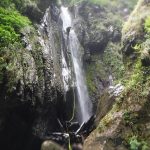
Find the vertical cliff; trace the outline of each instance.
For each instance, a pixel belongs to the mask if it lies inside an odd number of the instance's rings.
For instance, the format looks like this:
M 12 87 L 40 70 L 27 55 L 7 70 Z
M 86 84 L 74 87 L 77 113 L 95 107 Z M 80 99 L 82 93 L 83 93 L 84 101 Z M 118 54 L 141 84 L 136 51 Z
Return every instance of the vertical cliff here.
M 44 2 L 44 5 L 40 0 L 37 4 L 36 0 L 29 3 L 19 4 L 15 0 L 14 3 L 17 6 L 21 5 L 23 7 L 18 9 L 28 16 L 34 23 L 34 24 L 15 10 L 14 14 L 11 14 L 9 10 L 6 10 L 4 3 L 1 8 L 1 18 L 2 23 L 1 27 L 4 32 L 0 32 L 7 35 L 9 29 L 8 25 L 13 27 L 14 33 L 13 37 L 16 33 L 16 38 L 12 43 L 8 42 L 8 39 L 4 39 L 2 42 L 6 40 L 8 43 L 1 44 L 1 58 L 0 91 L 0 104 L 1 102 L 0 110 L 1 118 L 0 131 L 1 147 L 8 149 L 34 149 L 34 143 L 36 147 L 51 131 L 60 131 L 60 127 L 57 119 L 64 120 L 65 116 L 64 107 L 65 109 L 64 98 L 64 90 L 62 78 L 62 62 L 61 58 L 62 40 L 62 32 L 60 28 L 59 17 L 60 10 L 50 1 Z M 10 3 L 10 9 L 15 9 L 12 3 Z M 42 13 L 37 15 L 37 10 Z M 35 13 L 35 17 L 31 16 Z M 37 149 L 41 149 L 39 145 Z
M 115 102 L 112 109 L 103 117 L 99 123 L 97 128 L 86 140 L 84 149 L 92 149 L 93 146 L 96 149 L 113 149 L 117 150 L 124 149 L 133 149 L 131 150 L 140 149 L 149 149 L 149 117 L 149 103 L 150 95 L 149 86 L 150 82 L 149 77 L 150 73 L 149 72 L 149 55 L 148 51 L 149 31 L 149 25 L 148 21 L 149 17 L 149 1 L 140 0 L 126 23 L 124 25 L 122 33 L 123 33 L 122 40 L 122 48 L 124 65 L 125 69 L 124 76 L 119 81 L 126 87 L 121 95 L 114 99 Z
M 110 86 L 115 86 L 116 82 L 123 74 L 124 69 L 122 53 L 120 48 L 121 44 L 121 37 L 122 33 L 121 32 L 123 23 L 127 18 L 129 14 L 133 8 L 136 1 L 132 2 L 132 4 L 129 2 L 117 1 L 113 2 L 109 1 L 104 2 L 102 1 L 90 1 L 76 2 L 78 3 L 72 1 L 70 5 L 73 3 L 77 4 L 71 7 L 70 6 L 74 19 L 74 25 L 80 42 L 84 49 L 83 52 L 84 53 L 83 58 L 84 66 L 86 74 L 86 79 L 89 92 L 91 101 L 93 102 L 93 111 L 95 112 L 97 108 L 97 104 L 101 96 L 106 97 L 105 94 L 105 90 Z M 112 100 L 106 107 L 110 107 L 112 103 Z

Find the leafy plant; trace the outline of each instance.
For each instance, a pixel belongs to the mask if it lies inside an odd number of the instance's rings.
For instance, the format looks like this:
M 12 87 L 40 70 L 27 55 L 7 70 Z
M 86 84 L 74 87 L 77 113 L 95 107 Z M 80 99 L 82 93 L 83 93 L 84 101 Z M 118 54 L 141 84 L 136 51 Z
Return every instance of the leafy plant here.
M 9 45 L 7 44 L 14 43 L 16 41 L 18 41 L 19 34 L 18 34 L 13 30 L 15 29 L 10 26 L 9 26 L 5 25 L 7 26 L 1 25 L 0 26 L 0 47 L 4 47 Z
M 92 66 L 88 67 L 88 68 L 86 76 L 86 80 L 87 84 L 90 94 L 97 92 L 96 91 L 96 86 L 94 82 L 94 78 L 93 80 L 94 76 L 94 71 L 93 66 Z
M 139 143 L 136 136 L 133 136 L 129 141 L 130 146 L 130 150 L 138 150 L 141 144 L 140 141 Z
M 137 119 L 138 115 L 139 114 L 127 111 L 125 111 L 123 117 L 126 123 L 132 126 L 133 125 L 134 127 L 134 124 L 138 122 L 138 117 Z
M 137 44 L 131 48 L 135 49 L 133 50 L 139 51 L 141 48 L 141 44 Z
M 146 31 L 146 32 L 150 33 L 150 17 L 147 17 L 147 19 L 145 21 L 144 27 Z
M 143 141 L 138 140 L 137 136 L 134 136 L 130 138 L 129 141 L 130 146 L 130 150 L 148 150 L 149 148 L 146 142 L 142 140 Z
M 0 23 L 7 26 L 11 26 L 16 32 L 20 32 L 18 31 L 23 27 L 28 26 L 26 25 L 31 25 L 31 23 L 28 18 L 23 16 L 18 12 L 14 10 L 5 9 L 1 7 L 0 8 Z
M 0 47 L 4 47 L 9 45 L 7 44 L 13 44 L 14 42 L 19 40 L 20 33 L 19 35 L 19 33 L 20 29 L 26 26 L 31 25 L 31 23 L 28 18 L 23 16 L 18 12 L 14 10 L 5 9 L 1 7 L 0 8 L 0 24 L 1 22 L 0 27 Z
M 2 0 L 0 3 L 0 84 L 4 83 L 3 82 L 4 77 L 7 77 L 8 82 L 7 83 L 7 92 L 11 91 L 12 89 L 12 88 L 16 82 L 16 72 L 18 72 L 17 67 L 17 62 L 19 62 L 21 57 L 20 56 L 20 52 L 23 48 L 23 47 L 20 36 L 20 30 L 25 27 L 27 26 L 31 26 L 31 23 L 28 18 L 23 16 L 13 7 L 8 7 L 13 4 L 11 0 Z

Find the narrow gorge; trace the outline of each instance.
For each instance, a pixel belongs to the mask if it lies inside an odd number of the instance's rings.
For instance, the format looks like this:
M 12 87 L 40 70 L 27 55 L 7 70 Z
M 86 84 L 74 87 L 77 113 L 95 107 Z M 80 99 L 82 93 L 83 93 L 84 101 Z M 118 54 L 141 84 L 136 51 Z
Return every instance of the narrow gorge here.
M 150 150 L 150 144 L 150 82 L 150 0 L 117 0 L 113 1 L 109 0 L 26 0 L 1 0 L 0 5 L 0 109 L 0 149 L 5 150 Z

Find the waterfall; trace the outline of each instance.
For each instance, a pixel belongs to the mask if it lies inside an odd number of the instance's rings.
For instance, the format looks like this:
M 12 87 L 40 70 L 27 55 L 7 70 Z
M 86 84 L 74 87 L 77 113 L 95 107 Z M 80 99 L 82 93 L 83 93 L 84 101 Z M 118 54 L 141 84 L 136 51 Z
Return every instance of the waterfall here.
M 61 53 L 62 57 L 62 75 L 64 87 L 65 92 L 67 92 L 69 89 L 69 80 L 71 77 L 71 72 L 67 64 L 63 50 L 62 51 Z
M 78 107 L 76 108 L 77 114 L 77 118 L 80 123 L 81 123 L 88 120 L 91 114 L 91 106 L 88 94 L 87 86 L 86 86 L 83 68 L 82 59 L 82 55 L 80 50 L 81 48 L 81 46 L 79 42 L 76 34 L 73 28 L 71 15 L 70 14 L 67 7 L 63 7 L 62 5 L 61 10 L 61 15 L 60 15 L 63 22 L 63 31 L 67 46 L 71 54 L 72 62 L 74 70 L 75 78 L 75 82 L 77 89 L 78 103 Z M 69 26 L 70 27 L 71 27 L 70 31 L 67 31 Z
M 66 60 L 64 51 L 62 49 L 61 53 L 62 57 L 62 74 L 63 82 L 65 91 L 66 93 L 69 89 L 69 79 L 71 79 L 71 72 L 70 68 L 69 68 Z M 63 29 L 65 29 L 69 26 L 71 26 L 71 19 L 69 15 L 69 14 L 66 13 L 67 11 L 68 10 L 64 8 L 64 11 L 65 13 L 61 13 L 61 18 L 64 18 L 63 25 Z M 68 35 L 64 34 L 63 35 L 65 39 L 65 42 L 67 40 L 67 36 Z M 62 16 L 65 14 L 68 14 L 66 16 Z

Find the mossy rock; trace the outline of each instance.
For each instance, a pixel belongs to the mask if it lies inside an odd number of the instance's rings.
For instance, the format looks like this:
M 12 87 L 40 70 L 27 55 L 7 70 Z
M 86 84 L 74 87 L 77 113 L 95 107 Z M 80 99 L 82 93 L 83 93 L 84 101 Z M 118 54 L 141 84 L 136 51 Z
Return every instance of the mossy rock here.
M 142 42 L 141 49 L 141 61 L 143 66 L 150 66 L 150 39 L 148 38 L 143 44 Z
M 143 66 L 150 66 L 150 51 L 146 50 L 144 50 L 141 55 L 141 61 Z

